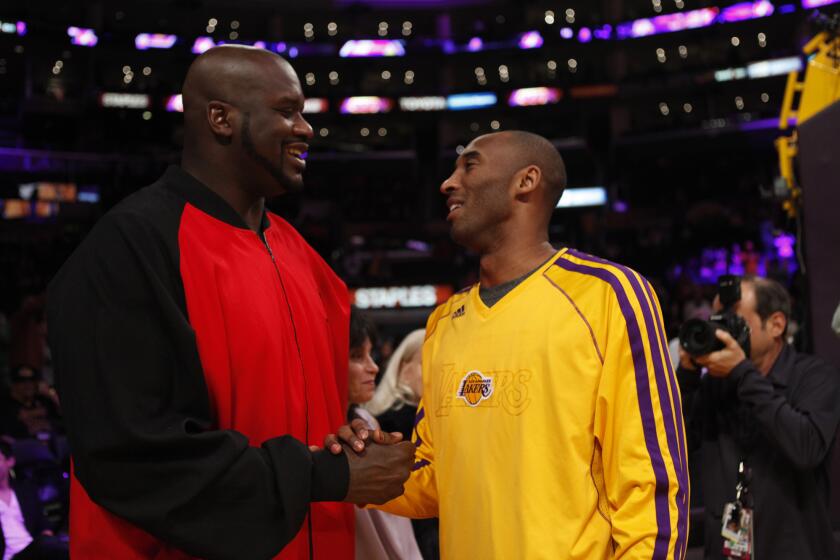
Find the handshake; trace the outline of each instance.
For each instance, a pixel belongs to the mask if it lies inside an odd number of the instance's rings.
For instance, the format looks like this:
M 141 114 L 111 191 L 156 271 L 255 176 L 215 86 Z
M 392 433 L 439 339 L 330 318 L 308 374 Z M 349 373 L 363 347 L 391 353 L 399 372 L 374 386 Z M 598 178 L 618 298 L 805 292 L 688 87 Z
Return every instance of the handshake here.
M 409 477 L 414 461 L 415 445 L 411 442 L 402 440 L 402 434 L 384 432 L 378 429 L 370 429 L 363 420 L 355 419 L 351 424 L 342 426 L 337 433 L 327 435 L 324 442 L 324 448 L 334 455 L 345 453 L 347 457 L 350 475 L 348 492 L 343 501 L 358 504 L 383 504 L 403 494 L 403 485 Z M 319 450 L 314 446 L 310 446 L 311 451 Z

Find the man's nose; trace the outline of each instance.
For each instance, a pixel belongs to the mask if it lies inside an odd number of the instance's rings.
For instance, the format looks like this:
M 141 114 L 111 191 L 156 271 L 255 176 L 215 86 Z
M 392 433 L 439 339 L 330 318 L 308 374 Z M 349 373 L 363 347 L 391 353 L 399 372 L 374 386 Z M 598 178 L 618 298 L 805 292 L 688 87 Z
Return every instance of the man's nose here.
M 454 173 L 443 181 L 439 189 L 443 195 L 447 195 L 457 188 L 457 185 L 455 179 L 456 174 Z
M 298 136 L 304 137 L 308 140 L 312 139 L 314 135 L 314 131 L 312 127 L 309 122 L 305 120 L 302 116 L 299 116 L 294 125 L 293 129 L 293 133 Z

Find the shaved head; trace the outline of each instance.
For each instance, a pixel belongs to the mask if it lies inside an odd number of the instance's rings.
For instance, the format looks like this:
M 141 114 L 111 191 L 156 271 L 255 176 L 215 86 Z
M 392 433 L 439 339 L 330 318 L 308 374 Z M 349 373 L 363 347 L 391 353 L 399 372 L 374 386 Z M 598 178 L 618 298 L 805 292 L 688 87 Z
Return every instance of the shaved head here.
M 225 45 L 209 50 L 197 58 L 189 68 L 183 87 L 184 123 L 184 149 L 182 161 L 187 163 L 198 177 L 207 182 L 222 171 L 229 176 L 227 183 L 234 182 L 252 195 L 264 197 L 299 191 L 303 188 L 304 159 L 312 133 L 311 127 L 303 117 L 304 97 L 299 79 L 291 65 L 281 57 L 264 49 L 243 46 Z
M 538 167 L 541 172 L 548 204 L 552 211 L 556 206 L 566 186 L 567 180 L 565 165 L 559 152 L 551 142 L 543 137 L 528 131 L 512 130 L 486 135 L 490 137 L 496 137 L 508 146 L 512 157 L 510 161 L 513 165 L 512 173 L 531 165 Z
M 221 101 L 235 105 L 239 105 L 255 94 L 263 92 L 267 86 L 266 75 L 278 70 L 297 83 L 297 76 L 289 63 L 277 54 L 258 48 L 236 45 L 224 45 L 213 48 L 196 58 L 189 68 L 182 89 L 185 124 L 188 136 L 206 120 L 206 106 L 211 101 Z

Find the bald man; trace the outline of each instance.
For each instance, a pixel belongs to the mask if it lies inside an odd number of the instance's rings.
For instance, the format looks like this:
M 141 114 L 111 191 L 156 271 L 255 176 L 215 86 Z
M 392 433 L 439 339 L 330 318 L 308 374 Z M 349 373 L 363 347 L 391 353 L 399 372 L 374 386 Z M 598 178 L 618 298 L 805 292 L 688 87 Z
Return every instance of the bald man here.
M 49 338 L 74 461 L 71 495 L 70 545 L 73 558 L 141 559 L 353 558 L 353 510 L 346 502 L 383 503 L 399 494 L 413 460 L 413 444 L 369 445 L 363 455 L 318 451 L 309 446 L 342 425 L 347 404 L 348 300 L 346 288 L 327 265 L 287 222 L 265 210 L 265 198 L 301 190 L 311 128 L 301 115 L 304 101 L 298 77 L 286 60 L 264 50 L 229 46 L 210 50 L 192 63 L 183 86 L 185 135 L 182 165 L 170 167 L 158 181 L 129 197 L 105 215 L 55 277 L 48 292 Z
M 428 318 L 422 361 L 424 390 L 415 425 L 416 461 L 404 495 L 380 508 L 402 516 L 440 518 L 441 556 L 446 559 L 659 559 L 684 557 L 687 533 L 688 481 L 680 400 L 670 365 L 658 301 L 647 281 L 631 269 L 567 248 L 554 249 L 549 242 L 548 225 L 567 181 L 561 156 L 548 140 L 527 132 L 509 131 L 475 138 L 458 157 L 453 174 L 441 184 L 453 240 L 480 255 L 480 282 L 451 297 Z M 352 437 L 344 427 L 341 439 Z

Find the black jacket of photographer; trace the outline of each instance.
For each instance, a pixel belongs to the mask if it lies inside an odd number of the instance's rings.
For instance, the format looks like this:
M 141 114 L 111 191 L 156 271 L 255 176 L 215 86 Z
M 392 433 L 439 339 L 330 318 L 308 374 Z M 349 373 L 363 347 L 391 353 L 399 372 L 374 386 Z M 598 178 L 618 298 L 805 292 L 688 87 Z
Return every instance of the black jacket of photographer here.
M 755 557 L 764 560 L 796 558 L 800 560 L 836 558 L 829 507 L 829 460 L 840 416 L 840 373 L 818 358 L 797 352 L 786 344 L 766 378 L 748 359 L 742 362 L 723 379 L 679 368 L 678 377 L 681 388 L 689 448 L 696 453 L 701 495 L 705 503 L 705 541 L 708 558 L 722 558 L 721 517 L 725 503 L 734 501 L 739 462 L 743 460 L 751 470 L 749 489 L 753 501 Z

